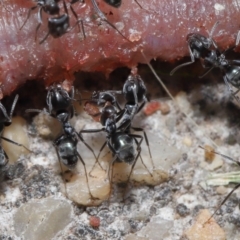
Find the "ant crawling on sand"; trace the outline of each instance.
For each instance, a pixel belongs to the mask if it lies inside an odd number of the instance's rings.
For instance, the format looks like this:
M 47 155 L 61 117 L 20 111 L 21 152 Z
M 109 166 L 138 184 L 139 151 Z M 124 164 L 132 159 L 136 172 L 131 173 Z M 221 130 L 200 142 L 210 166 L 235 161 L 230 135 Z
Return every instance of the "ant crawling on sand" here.
M 6 109 L 0 101 L 0 137 L 1 139 L 10 143 L 24 148 L 28 151 L 31 152 L 31 150 L 30 150 L 22 144 L 21 144 L 9 139 L 2 136 L 4 128 L 11 125 L 12 121 L 12 116 L 17 102 L 19 97 L 20 96 L 16 95 L 12 104 L 11 111 L 10 109 L 10 113 L 8 116 Z M 0 143 L 0 171 L 4 169 L 6 166 L 9 160 L 9 159 L 6 153 Z
M 38 25 L 36 28 L 35 41 L 37 37 L 37 33 L 39 29 L 42 24 L 42 11 L 43 11 L 52 17 L 48 17 L 48 32 L 46 35 L 39 43 L 42 44 L 48 37 L 50 35 L 55 38 L 58 38 L 62 36 L 66 33 L 72 30 L 72 29 L 73 28 L 69 29 L 70 24 L 69 21 L 69 16 L 66 4 L 64 0 L 63 1 L 63 5 L 65 13 L 61 15 L 60 16 L 60 11 L 59 2 L 62 0 L 36 0 L 37 4 L 31 8 L 29 9 L 27 17 L 20 29 L 21 30 L 24 26 L 29 18 L 31 14 L 31 12 L 37 8 L 39 8 L 38 13 Z M 83 23 L 81 19 L 79 20 L 76 13 L 72 7 L 72 4 L 76 2 L 74 0 L 70 2 L 70 8 L 74 16 L 77 20 L 77 24 L 81 23 L 81 27 L 84 37 L 85 38 L 86 38 L 83 26 Z
M 217 26 L 218 26 L 219 22 L 216 22 L 213 27 L 208 38 L 202 35 L 197 33 L 188 34 L 187 39 L 188 45 L 191 61 L 180 65 L 173 69 L 169 74 L 172 75 L 179 69 L 183 67 L 191 64 L 195 62 L 195 59 L 200 59 L 203 67 L 208 69 L 200 78 L 206 75 L 214 68 L 219 68 L 223 73 L 223 77 L 224 81 L 232 95 L 239 102 L 239 98 L 235 95 L 240 91 L 240 66 L 234 65 L 235 64 L 240 64 L 240 60 L 228 60 L 225 55 L 227 51 L 234 49 L 235 47 L 230 48 L 223 52 L 220 52 L 216 44 L 212 38 L 213 33 Z M 234 93 L 233 87 L 238 88 Z M 235 45 L 239 42 L 238 36 Z
M 79 159 L 83 165 L 87 182 L 89 193 L 92 199 L 94 198 L 90 190 L 88 178 L 85 163 L 81 156 L 77 150 L 77 145 L 79 140 L 83 142 L 88 149 L 92 152 L 95 158 L 96 158 L 93 150 L 84 140 L 81 133 L 77 133 L 75 129 L 70 125 L 69 120 L 74 116 L 74 109 L 72 101 L 74 100 L 74 88 L 72 87 L 71 93 L 69 96 L 68 92 L 59 85 L 54 85 L 49 88 L 47 95 L 46 100 L 48 106 L 48 110 L 29 109 L 25 112 L 42 112 L 46 113 L 55 118 L 62 124 L 63 129 L 63 133 L 54 140 L 53 143 L 54 147 L 55 147 L 59 162 L 61 161 L 69 170 L 73 170 L 76 166 Z

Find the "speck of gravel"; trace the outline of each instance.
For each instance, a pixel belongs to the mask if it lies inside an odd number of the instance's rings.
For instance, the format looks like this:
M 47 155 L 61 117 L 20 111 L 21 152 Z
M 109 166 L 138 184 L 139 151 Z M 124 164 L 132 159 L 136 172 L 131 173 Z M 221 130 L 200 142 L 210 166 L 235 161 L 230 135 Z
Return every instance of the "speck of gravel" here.
M 187 205 L 182 204 L 178 204 L 176 208 L 177 213 L 182 217 L 187 217 L 185 216 L 189 215 L 190 211 L 186 206 Z

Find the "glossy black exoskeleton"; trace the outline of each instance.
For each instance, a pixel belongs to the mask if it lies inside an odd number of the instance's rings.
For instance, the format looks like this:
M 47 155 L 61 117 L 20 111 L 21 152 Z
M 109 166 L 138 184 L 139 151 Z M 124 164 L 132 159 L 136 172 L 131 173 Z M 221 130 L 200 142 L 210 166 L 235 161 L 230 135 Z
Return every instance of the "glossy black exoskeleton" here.
M 96 129 L 82 130 L 81 133 L 93 133 L 103 131 L 105 131 L 107 140 L 102 146 L 100 150 L 98 155 L 97 160 L 98 161 L 100 155 L 105 146 L 107 145 L 113 155 L 109 170 L 109 175 L 112 165 L 116 162 L 124 162 L 132 165 L 130 173 L 127 181 L 129 181 L 132 171 L 139 157 L 140 157 L 143 164 L 148 171 L 148 169 L 142 160 L 140 153 L 141 153 L 141 146 L 143 139 L 142 135 L 132 134 L 131 129 L 137 131 L 141 131 L 144 133 L 144 137 L 148 146 L 150 156 L 152 160 L 152 158 L 146 133 L 142 128 L 136 128 L 131 126 L 133 118 L 142 108 L 147 100 L 146 93 L 146 87 L 142 79 L 139 75 L 135 75 L 131 74 L 128 78 L 124 84 L 122 91 L 106 91 L 102 92 L 94 93 L 92 97 L 95 101 L 101 105 L 105 103 L 105 106 L 102 108 L 100 121 L 103 127 L 102 129 Z M 124 95 L 126 102 L 124 109 L 116 106 L 117 101 L 114 95 L 121 93 Z M 110 183 L 113 176 L 109 176 Z M 137 152 L 136 154 L 135 150 L 135 143 Z M 139 107 L 139 102 L 141 104 Z
M 43 112 L 48 114 L 54 118 L 58 119 L 62 124 L 69 121 L 73 116 L 74 114 L 74 109 L 73 105 L 74 97 L 74 88 L 71 89 L 71 93 L 70 94 L 64 89 L 59 85 L 53 85 L 48 88 L 47 96 L 46 97 L 46 101 L 48 109 L 41 110 L 35 109 L 27 109 L 26 112 L 39 112 L 39 113 Z
M 170 73 L 170 75 L 173 75 L 176 71 L 184 66 L 190 65 L 190 64 L 194 63 L 196 59 L 203 59 L 203 60 L 208 57 L 212 58 L 211 57 L 212 51 L 218 50 L 217 49 L 216 43 L 213 41 L 212 37 L 213 33 L 217 26 L 218 26 L 219 22 L 216 22 L 213 27 L 209 35 L 209 37 L 206 37 L 200 34 L 196 33 L 191 33 L 187 35 L 187 39 L 188 47 L 190 55 L 191 61 L 180 65 L 173 69 Z M 203 67 L 205 67 L 204 63 L 203 62 Z
M 61 123 L 67 122 L 73 117 L 74 113 L 73 101 L 74 99 L 74 89 L 72 86 L 70 96 L 68 92 L 59 85 L 54 85 L 50 87 L 49 87 L 46 99 L 46 102 L 48 107 L 48 111 L 51 116 L 58 119 Z
M 58 136 L 53 142 L 54 147 L 55 147 L 59 162 L 62 162 L 69 170 L 73 170 L 76 166 L 79 159 L 83 165 L 86 176 L 87 182 L 88 187 L 91 198 L 94 198 L 90 190 L 88 178 L 85 163 L 81 156 L 77 150 L 77 145 L 79 140 L 83 142 L 86 147 L 92 152 L 96 159 L 94 152 L 90 146 L 83 139 L 81 134 L 76 132 L 69 122 L 69 120 L 73 117 L 74 113 L 73 100 L 74 102 L 74 89 L 72 86 L 70 96 L 68 92 L 59 85 L 54 85 L 49 87 L 46 99 L 46 104 L 47 102 L 48 109 L 43 111 L 34 109 L 27 110 L 27 112 L 42 112 L 46 113 L 55 118 L 62 124 L 63 133 Z
M 212 36 L 213 33 L 218 24 L 218 21 L 213 27 L 208 38 L 200 34 L 193 33 L 188 35 L 187 38 L 188 44 L 191 60 L 191 62 L 184 63 L 178 66 L 171 71 L 169 75 L 173 75 L 178 69 L 182 67 L 193 63 L 196 59 L 200 59 L 203 67 L 208 70 L 199 78 L 201 78 L 210 72 L 213 68 L 217 68 L 221 70 L 223 74 L 224 81 L 232 95 L 235 99 L 239 101 L 239 99 L 236 95 L 240 90 L 240 66 L 235 64 L 240 64 L 240 60 L 230 60 L 226 59 L 226 52 L 236 47 L 232 47 L 223 52 L 220 52 L 215 42 L 213 41 Z M 237 90 L 234 91 L 232 87 L 235 87 Z M 236 43 L 239 41 L 237 37 Z
M 77 133 L 75 129 L 71 126 L 69 122 L 64 122 L 63 125 L 63 134 L 62 134 L 56 139 L 55 139 L 53 143 L 57 153 L 58 159 L 60 161 L 67 167 L 71 170 L 72 170 L 76 167 L 78 160 L 80 160 L 84 168 L 84 170 L 87 182 L 87 186 L 89 191 L 89 193 L 92 199 L 95 199 L 92 194 L 90 189 L 87 171 L 86 168 L 85 163 L 81 156 L 77 150 L 78 139 L 79 140 L 80 139 L 92 152 L 94 154 L 93 150 L 91 148 L 83 139 L 80 133 Z
M 95 129 L 81 130 L 80 133 L 94 133 L 98 132 L 105 131 L 107 140 L 102 146 L 100 150 L 98 155 L 97 160 L 98 161 L 100 155 L 105 146 L 107 145 L 112 153 L 113 157 L 110 164 L 109 171 L 109 180 L 111 184 L 112 175 L 111 170 L 112 165 L 116 162 L 124 162 L 132 165 L 132 170 L 133 169 L 141 151 L 141 147 L 140 146 L 142 142 L 143 137 L 142 136 L 124 132 L 118 129 L 117 124 L 118 118 L 117 114 L 116 109 L 113 105 L 109 105 L 104 107 L 102 111 L 101 119 L 101 123 L 104 124 L 102 129 Z M 137 153 L 136 155 L 135 150 L 134 141 L 137 145 Z M 140 141 L 137 141 L 137 137 L 141 139 Z M 129 179 L 132 171 L 131 171 L 129 177 Z M 93 168 L 96 165 L 94 164 Z M 111 177 L 110 174 L 111 173 Z
M 65 13 L 61 15 L 60 14 L 60 9 L 59 4 L 61 0 L 38 0 L 37 5 L 29 9 L 28 15 L 25 21 L 20 29 L 24 28 L 23 27 L 26 23 L 29 18 L 32 11 L 38 7 L 39 7 L 38 16 L 38 26 L 36 27 L 36 31 L 35 40 L 37 37 L 37 33 L 42 23 L 42 11 L 43 11 L 49 15 L 51 16 L 48 19 L 48 32 L 46 35 L 39 43 L 42 44 L 48 37 L 50 35 L 55 38 L 58 38 L 62 36 L 66 33 L 72 30 L 68 27 L 70 27 L 69 18 L 69 16 L 66 4 L 64 0 L 63 1 L 63 5 Z M 70 8 L 74 16 L 77 20 L 78 25 L 80 21 L 83 34 L 85 38 L 85 33 L 83 27 L 83 23 L 81 19 L 78 19 L 77 15 L 72 6 L 72 4 L 76 2 L 77 1 L 73 1 L 71 2 L 70 3 Z M 80 31 L 80 26 L 79 29 Z
M 115 7 L 116 8 L 120 7 L 122 3 L 122 0 L 104 0 L 104 2 L 105 2 L 111 6 Z
M 39 25 L 37 27 L 37 31 L 42 23 L 42 11 L 43 11 L 50 15 L 58 15 L 60 14 L 60 10 L 59 3 L 61 0 L 36 0 L 37 4 L 31 8 L 29 9 L 27 17 L 20 29 L 22 29 L 26 23 L 30 16 L 32 11 L 36 9 L 37 8 L 39 8 L 38 13 L 38 19 Z
M 0 138 L 3 139 L 3 140 L 18 146 L 24 148 L 30 152 L 32 151 L 23 145 L 2 136 L 4 128 L 11 125 L 12 121 L 12 116 L 19 96 L 17 95 L 16 95 L 11 108 L 10 114 L 8 115 L 6 110 L 2 103 L 0 101 Z M 6 153 L 0 143 L 0 170 L 4 168 L 7 164 L 9 160 L 9 159 Z

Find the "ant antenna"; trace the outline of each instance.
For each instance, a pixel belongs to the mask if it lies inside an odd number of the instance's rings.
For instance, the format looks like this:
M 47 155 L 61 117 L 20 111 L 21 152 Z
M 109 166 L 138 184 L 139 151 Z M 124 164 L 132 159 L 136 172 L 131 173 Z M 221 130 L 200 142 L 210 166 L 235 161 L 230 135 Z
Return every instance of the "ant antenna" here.
M 101 19 L 107 23 L 114 29 L 126 40 L 131 43 L 132 43 L 128 38 L 121 33 L 121 31 L 119 31 L 115 25 L 108 21 L 106 17 L 99 8 L 96 2 L 96 0 L 91 0 L 93 7 L 96 12 Z
M 220 21 L 217 21 L 213 26 L 209 34 L 209 37 L 212 41 L 213 34 L 216 29 L 220 23 Z
M 12 106 L 9 117 L 10 117 L 11 120 L 12 116 L 12 115 L 15 108 L 17 102 L 19 98 L 19 97 L 18 93 L 15 97 L 14 101 L 13 102 Z

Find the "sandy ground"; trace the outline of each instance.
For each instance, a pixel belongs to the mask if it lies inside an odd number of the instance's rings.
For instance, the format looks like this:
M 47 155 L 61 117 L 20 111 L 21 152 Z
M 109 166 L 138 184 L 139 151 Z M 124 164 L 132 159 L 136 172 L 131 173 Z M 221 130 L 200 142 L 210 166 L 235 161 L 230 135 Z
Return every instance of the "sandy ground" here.
M 178 102 L 185 101 L 184 108 L 189 114 L 191 121 L 184 117 L 174 103 L 163 95 L 163 91 L 157 81 L 151 80 L 147 85 L 152 98 L 168 104 L 170 108 L 170 112 L 164 116 L 160 111 L 146 117 L 142 112 L 136 117 L 135 125 L 142 127 L 147 131 L 148 135 L 155 135 L 168 146 L 172 146 L 179 153 L 179 160 L 171 167 L 169 180 L 159 185 L 151 186 L 131 182 L 128 186 L 127 200 L 122 203 L 122 193 L 126 186 L 120 184 L 114 185 L 110 202 L 105 202 L 96 207 L 90 207 L 78 206 L 65 197 L 63 180 L 60 174 L 60 169 L 52 143 L 51 139 L 44 139 L 37 135 L 36 127 L 29 117 L 25 115 L 28 120 L 27 128 L 29 133 L 30 147 L 34 152 L 26 156 L 21 156 L 15 168 L 8 170 L 12 175 L 13 180 L 2 180 L 0 200 L 0 223 L 0 239 L 42 239 L 46 238 L 75 240 L 76 239 L 147 239 L 151 240 L 158 239 L 198 239 L 186 237 L 185 233 L 193 225 L 200 210 L 207 208 L 212 214 L 233 186 L 204 188 L 201 182 L 207 179 L 210 173 L 236 171 L 240 168 L 230 161 L 217 156 L 211 164 L 205 161 L 204 152 L 199 146 L 211 145 L 217 151 L 237 159 L 239 158 L 239 109 L 231 101 L 229 93 L 223 84 L 203 85 L 191 89 L 187 94 L 182 96 Z M 239 192 L 238 189 L 214 217 L 217 222 L 224 231 L 228 240 L 239 239 L 240 235 L 239 228 L 240 220 L 239 207 Z M 72 122 L 78 131 L 83 127 L 96 127 L 96 123 L 84 113 L 80 113 Z M 98 217 L 101 225 L 95 229 L 90 221 L 95 220 L 91 217 Z M 56 215 L 50 217 L 46 212 L 51 209 L 56 210 Z M 157 142 L 150 142 L 151 149 L 158 149 Z M 93 146 L 95 153 L 100 148 Z M 174 92 L 182 90 L 175 87 Z

